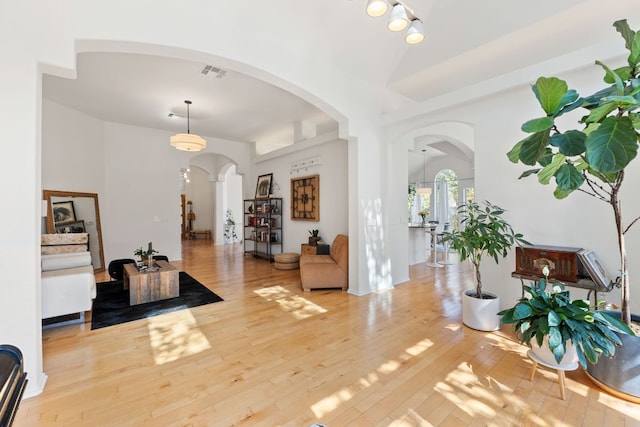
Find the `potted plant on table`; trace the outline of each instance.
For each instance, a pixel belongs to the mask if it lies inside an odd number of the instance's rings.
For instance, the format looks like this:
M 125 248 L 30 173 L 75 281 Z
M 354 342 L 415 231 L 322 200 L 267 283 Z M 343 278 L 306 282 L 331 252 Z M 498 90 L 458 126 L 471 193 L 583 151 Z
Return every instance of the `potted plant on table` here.
M 498 264 L 500 258 L 506 257 L 510 249 L 515 245 L 529 244 L 521 234 L 515 232 L 502 216 L 505 210 L 485 200 L 484 207 L 475 202 L 469 202 L 458 207 L 458 214 L 461 218 L 459 229 L 452 232 L 445 232 L 441 241 L 450 243 L 450 247 L 457 251 L 461 261 L 469 259 L 474 266 L 476 286 L 475 290 L 468 290 L 463 293 L 462 300 L 462 319 L 464 324 L 474 329 L 486 331 L 497 330 L 500 326 L 500 320 L 497 314 L 500 309 L 500 301 L 497 295 L 482 291 L 482 283 L 480 269 L 481 261 L 485 255 L 492 257 Z
M 623 343 L 614 331 L 623 334 L 632 334 L 630 328 L 618 319 L 600 310 L 591 309 L 588 302 L 583 300 L 571 300 L 569 292 L 560 284 L 554 285 L 551 290 L 547 290 L 549 269 L 546 265 L 543 269 L 544 278 L 524 288 L 530 297 L 522 297 L 514 307 L 499 312 L 503 323 L 512 324 L 522 343 L 531 347 L 533 352 L 542 360 L 551 364 L 569 364 L 579 361 L 583 368 L 587 369 L 587 361 L 594 364 L 603 356 L 614 356 L 616 348 Z
M 322 239 L 319 236 L 319 230 L 317 229 L 311 229 L 313 230 L 309 230 L 309 232 L 310 236 L 308 240 L 309 242 L 308 244 L 312 246 L 317 246 L 318 242 Z
M 522 173 L 521 178 L 536 174 L 540 183 L 548 185 L 554 177 L 556 185 L 554 196 L 561 200 L 576 190 L 611 206 L 619 251 L 620 275 L 615 284 L 621 288 L 621 320 L 630 327 L 633 318 L 630 307 L 630 280 L 627 269 L 627 255 L 625 245 L 625 235 L 640 218 L 636 217 L 626 225 L 623 221 L 620 194 L 626 170 L 637 156 L 639 136 L 638 129 L 640 121 L 640 33 L 631 30 L 626 20 L 620 20 L 613 24 L 624 40 L 628 51 L 627 64 L 614 70 L 597 61 L 604 71 L 604 87 L 591 95 L 582 98 L 561 79 L 540 77 L 532 88 L 544 112 L 543 116 L 525 122 L 521 129 L 531 135 L 518 142 L 508 154 L 508 158 L 515 163 L 521 162 L 533 168 Z M 640 364 L 640 339 L 633 336 L 622 336 L 623 345 L 614 359 L 603 358 L 598 364 L 589 364 L 588 369 L 590 376 L 607 387 L 616 390 L 625 397 L 640 401 L 640 378 L 637 374 L 637 368 Z M 581 128 L 562 131 L 556 121 L 560 116 L 579 108 L 586 108 L 586 114 L 578 120 Z
M 154 254 L 159 252 L 155 250 L 151 248 L 152 249 L 146 249 L 146 250 L 141 247 L 135 250 L 134 251 L 134 255 L 139 256 L 143 264 L 148 265 L 150 256 Z

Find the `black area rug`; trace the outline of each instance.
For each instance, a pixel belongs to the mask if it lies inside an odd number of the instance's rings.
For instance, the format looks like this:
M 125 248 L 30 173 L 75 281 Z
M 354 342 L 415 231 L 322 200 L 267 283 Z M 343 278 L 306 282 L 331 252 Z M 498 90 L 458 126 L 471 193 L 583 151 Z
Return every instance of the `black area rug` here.
M 117 324 L 150 317 L 184 309 L 222 301 L 224 300 L 200 283 L 185 272 L 179 272 L 179 297 L 131 306 L 129 304 L 129 291 L 123 289 L 123 281 L 114 281 L 97 283 L 97 296 L 93 302 L 91 325 L 92 330 L 98 329 Z

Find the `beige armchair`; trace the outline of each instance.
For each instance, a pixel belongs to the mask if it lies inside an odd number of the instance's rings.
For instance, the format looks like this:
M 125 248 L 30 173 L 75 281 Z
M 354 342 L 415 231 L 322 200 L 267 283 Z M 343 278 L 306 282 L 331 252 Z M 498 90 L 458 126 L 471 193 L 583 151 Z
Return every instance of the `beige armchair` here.
M 300 266 L 301 282 L 303 290 L 308 292 L 312 289 L 329 288 L 340 288 L 343 290 L 348 290 L 348 236 L 344 235 L 337 235 L 332 244 L 329 255 L 302 255 L 299 262 Z

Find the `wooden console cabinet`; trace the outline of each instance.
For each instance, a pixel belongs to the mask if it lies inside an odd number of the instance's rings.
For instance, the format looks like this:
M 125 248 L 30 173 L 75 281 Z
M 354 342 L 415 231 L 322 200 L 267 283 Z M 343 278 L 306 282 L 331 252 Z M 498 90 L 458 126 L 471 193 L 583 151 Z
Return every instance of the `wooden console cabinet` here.
M 325 244 L 314 246 L 307 244 L 301 244 L 301 255 L 330 255 L 330 245 Z

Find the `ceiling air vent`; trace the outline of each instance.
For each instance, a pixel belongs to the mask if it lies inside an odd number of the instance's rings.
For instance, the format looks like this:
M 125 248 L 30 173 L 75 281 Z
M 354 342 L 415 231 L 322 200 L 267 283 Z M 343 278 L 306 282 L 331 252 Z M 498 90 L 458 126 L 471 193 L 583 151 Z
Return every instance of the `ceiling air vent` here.
M 210 72 L 216 74 L 216 78 L 223 78 L 226 74 L 226 70 L 223 70 L 217 67 L 209 65 L 206 65 L 201 72 L 202 74 L 206 75 Z

